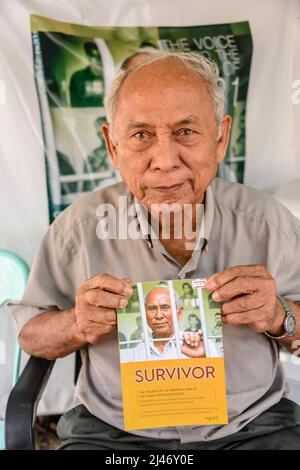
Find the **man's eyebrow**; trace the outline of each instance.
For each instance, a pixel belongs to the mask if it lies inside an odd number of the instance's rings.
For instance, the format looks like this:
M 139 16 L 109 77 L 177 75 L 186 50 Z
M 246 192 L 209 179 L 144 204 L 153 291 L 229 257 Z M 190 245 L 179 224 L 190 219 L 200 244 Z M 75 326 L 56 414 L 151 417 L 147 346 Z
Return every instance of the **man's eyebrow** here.
M 184 118 L 177 121 L 171 125 L 168 125 L 168 127 L 175 127 L 181 125 L 189 124 L 197 122 L 199 122 L 199 118 L 194 115 L 190 115 Z M 153 125 L 144 121 L 130 121 L 126 124 L 128 128 L 138 128 L 153 127 Z
M 193 115 L 190 115 L 178 121 L 173 124 L 175 126 L 194 123 L 196 122 L 199 122 L 199 118 L 197 116 Z
M 157 308 L 157 306 L 166 306 L 170 307 L 170 303 L 165 303 L 161 304 L 157 304 L 159 305 L 153 304 L 147 304 L 148 309 L 149 307 L 153 308 L 153 307 Z
M 137 128 L 149 127 L 152 125 L 143 121 L 130 121 L 127 123 L 127 127 L 130 128 L 134 127 L 134 128 L 138 127 Z

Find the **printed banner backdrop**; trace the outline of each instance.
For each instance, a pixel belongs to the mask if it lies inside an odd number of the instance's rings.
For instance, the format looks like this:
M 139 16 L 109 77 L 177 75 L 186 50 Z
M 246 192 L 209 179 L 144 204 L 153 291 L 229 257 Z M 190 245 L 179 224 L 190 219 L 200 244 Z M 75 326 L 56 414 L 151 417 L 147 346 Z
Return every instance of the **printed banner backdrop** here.
M 115 74 L 124 67 L 128 67 L 131 57 L 135 60 L 157 50 L 196 52 L 209 58 L 218 64 L 226 93 L 226 110 L 233 118 L 231 137 L 225 161 L 219 168 L 219 176 L 234 181 L 243 182 L 246 153 L 245 121 L 247 94 L 252 53 L 252 39 L 248 22 L 184 27 L 92 27 L 55 21 L 45 17 L 31 16 L 31 23 L 35 77 L 41 113 L 47 170 L 50 220 L 81 195 L 117 181 L 118 177 L 110 162 L 101 132 L 101 126 L 105 119 L 105 111 L 103 107 L 104 96 Z

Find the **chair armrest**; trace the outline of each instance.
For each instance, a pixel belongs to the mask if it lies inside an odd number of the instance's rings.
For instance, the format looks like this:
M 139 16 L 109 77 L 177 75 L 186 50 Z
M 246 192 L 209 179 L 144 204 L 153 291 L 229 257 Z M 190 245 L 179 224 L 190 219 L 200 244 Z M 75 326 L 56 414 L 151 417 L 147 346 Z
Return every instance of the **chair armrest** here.
M 5 446 L 6 450 L 11 450 L 20 449 L 29 450 L 35 448 L 35 423 L 37 407 L 40 399 L 46 386 L 55 362 L 40 358 L 34 357 L 30 357 L 22 373 L 13 389 L 10 393 L 6 409 L 5 420 Z

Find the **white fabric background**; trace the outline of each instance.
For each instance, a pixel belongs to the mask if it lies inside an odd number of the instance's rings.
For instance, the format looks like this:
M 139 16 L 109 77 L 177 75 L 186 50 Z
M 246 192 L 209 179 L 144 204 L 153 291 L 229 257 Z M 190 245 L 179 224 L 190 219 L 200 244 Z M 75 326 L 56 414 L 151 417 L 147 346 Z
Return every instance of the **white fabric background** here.
M 249 20 L 254 44 L 248 99 L 247 126 L 247 154 L 245 184 L 273 193 L 283 184 L 300 174 L 300 140 L 298 136 L 300 127 L 300 104 L 293 105 L 291 99 L 293 80 L 300 80 L 300 0 L 250 0 L 246 2 L 238 0 L 12 0 L 0 3 L 0 96 L 6 90 L 6 102 L 0 105 L 0 246 L 18 253 L 30 264 L 39 243 L 48 226 L 48 209 L 43 151 L 39 111 L 32 69 L 32 53 L 29 14 L 33 13 L 63 21 L 92 25 L 123 26 L 149 25 L 166 26 L 203 25 Z M 71 401 L 73 373 L 69 373 L 69 386 L 64 387 L 66 394 L 62 399 L 57 394 L 57 386 L 53 383 L 49 396 L 55 397 L 44 405 L 51 412 L 61 411 L 61 407 L 68 407 Z M 0 397 L 7 388 L 8 374 L 1 365 Z M 57 375 L 57 384 L 65 377 L 66 366 L 62 365 Z M 1 329 L 7 328 L 7 320 L 1 316 L 0 323 L 6 323 Z

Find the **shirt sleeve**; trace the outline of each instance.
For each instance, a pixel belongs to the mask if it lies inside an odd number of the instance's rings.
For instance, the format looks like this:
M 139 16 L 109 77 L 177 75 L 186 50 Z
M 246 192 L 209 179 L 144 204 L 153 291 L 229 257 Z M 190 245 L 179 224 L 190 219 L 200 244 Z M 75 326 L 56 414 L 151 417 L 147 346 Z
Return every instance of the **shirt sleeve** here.
M 81 284 L 84 276 L 78 265 L 78 254 L 72 244 L 66 242 L 62 236 L 59 223 L 54 222 L 48 230 L 39 248 L 33 263 L 26 289 L 22 298 L 19 302 L 11 300 L 7 303 L 5 308 L 12 317 L 16 327 L 18 336 L 25 324 L 34 317 L 45 311 L 54 310 L 64 310 L 74 306 L 76 293 Z
M 281 245 L 281 252 L 278 252 L 277 256 L 281 258 L 281 262 L 279 265 L 279 269 L 276 276 L 277 290 L 278 294 L 296 303 L 300 304 L 300 231 L 300 227 L 298 224 L 298 230 L 291 233 L 289 239 L 285 241 L 285 243 Z

